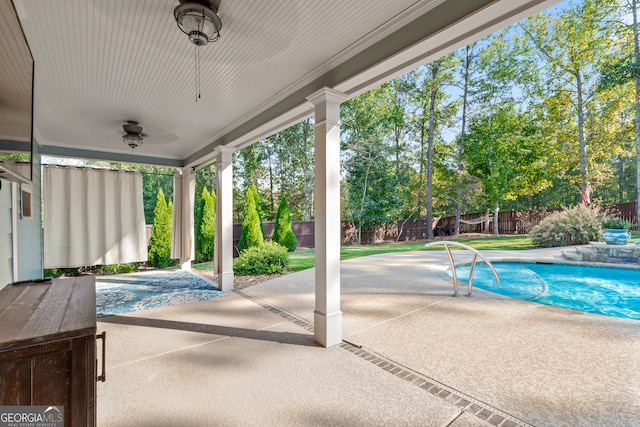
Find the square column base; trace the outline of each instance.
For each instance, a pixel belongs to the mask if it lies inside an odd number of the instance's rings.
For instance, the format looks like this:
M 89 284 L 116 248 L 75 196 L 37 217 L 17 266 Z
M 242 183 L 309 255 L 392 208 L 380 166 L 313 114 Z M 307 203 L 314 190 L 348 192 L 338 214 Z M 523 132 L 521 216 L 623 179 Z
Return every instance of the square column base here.
M 343 343 L 342 342 L 342 312 L 340 311 L 326 315 L 315 310 L 314 313 L 314 338 L 317 343 L 326 348 Z
M 218 279 L 219 289 L 224 292 L 231 291 L 234 289 L 234 276 L 233 272 L 229 272 L 225 273 L 221 273 L 218 275 Z

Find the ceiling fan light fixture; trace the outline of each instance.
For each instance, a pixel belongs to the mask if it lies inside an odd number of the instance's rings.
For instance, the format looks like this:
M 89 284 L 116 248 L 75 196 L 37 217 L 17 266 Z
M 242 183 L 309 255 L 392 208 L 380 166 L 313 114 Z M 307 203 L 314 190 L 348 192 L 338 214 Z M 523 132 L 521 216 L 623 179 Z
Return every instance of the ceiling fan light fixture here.
M 215 4 L 209 0 L 179 0 L 180 4 L 174 8 L 174 17 L 180 30 L 187 35 L 191 43 L 195 45 L 195 75 L 196 103 L 201 96 L 200 91 L 200 63 L 199 48 L 206 45 L 210 42 L 216 42 L 220 37 L 220 30 L 222 26 L 221 20 L 217 14 L 219 4 L 219 0 Z
M 123 129 L 125 133 L 122 138 L 123 142 L 127 145 L 132 149 L 134 149 L 143 144 L 142 127 L 138 125 L 138 123 L 134 121 L 129 121 L 123 125 Z
M 204 46 L 210 42 L 214 42 L 219 39 L 222 26 L 221 20 L 216 13 L 219 9 L 214 4 L 206 0 L 180 0 L 180 4 L 174 8 L 174 17 L 180 30 L 188 36 L 190 41 L 197 46 Z

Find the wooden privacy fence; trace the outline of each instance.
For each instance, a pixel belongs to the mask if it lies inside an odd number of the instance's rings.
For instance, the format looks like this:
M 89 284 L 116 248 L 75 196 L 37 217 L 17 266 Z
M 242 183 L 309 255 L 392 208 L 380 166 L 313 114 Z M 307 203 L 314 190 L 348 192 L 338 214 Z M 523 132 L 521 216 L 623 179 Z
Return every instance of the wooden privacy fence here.
M 409 220 L 402 226 L 403 221 L 399 221 L 395 224 L 379 226 L 375 229 L 362 230 L 361 239 L 362 243 L 383 242 L 396 241 L 398 234 L 398 230 L 402 229 L 399 241 L 406 241 L 426 239 L 427 231 L 427 224 L 426 220 Z M 297 238 L 299 248 L 315 248 L 315 223 L 312 221 L 294 221 L 292 224 L 292 230 Z M 342 245 L 352 245 L 356 243 L 356 230 L 349 222 L 343 221 L 341 227 L 341 241 Z M 274 222 L 262 222 L 266 238 L 271 239 L 274 229 Z M 234 240 L 234 245 L 236 248 L 241 236 L 241 223 L 235 223 L 233 232 Z
M 361 236 L 361 244 L 401 241 L 401 242 L 426 239 L 428 226 L 426 220 L 413 220 L 403 221 L 399 220 L 391 224 L 378 226 L 374 229 L 363 230 Z M 500 211 L 498 215 L 498 232 L 502 235 L 519 235 L 526 234 L 545 217 L 554 212 L 562 210 L 561 208 L 550 208 L 548 209 L 541 209 L 510 211 Z M 313 248 L 315 243 L 314 226 L 314 221 L 293 221 L 292 229 L 297 238 L 300 248 Z M 631 221 L 637 228 L 637 203 L 632 201 L 627 203 L 611 204 L 601 206 L 622 218 Z M 452 233 L 455 223 L 455 216 L 435 219 L 432 224 L 435 236 L 446 236 Z M 485 233 L 493 234 L 493 216 L 491 212 L 488 223 L 468 224 L 461 223 L 460 233 Z M 342 221 L 342 245 L 356 245 L 356 229 L 348 222 Z M 263 222 L 266 237 L 271 238 L 274 227 L 274 222 Z M 239 242 L 241 230 L 241 224 L 234 224 L 234 247 Z M 485 213 L 462 214 L 461 220 L 472 220 L 482 217 Z
M 426 220 L 414 220 L 398 221 L 392 224 L 379 226 L 375 229 L 362 230 L 361 243 L 366 244 L 377 242 L 410 241 L 426 239 L 428 227 Z M 498 230 L 500 235 L 507 235 L 526 234 L 546 216 L 553 212 L 561 210 L 560 208 L 511 211 L 500 211 L 498 217 Z M 298 247 L 303 248 L 311 248 L 315 247 L 314 221 L 293 221 L 292 229 L 298 240 Z M 603 205 L 604 208 L 609 210 L 622 218 L 632 222 L 637 229 L 637 202 L 615 204 Z M 435 236 L 445 236 L 452 233 L 455 222 L 455 216 L 435 219 L 432 224 Z M 488 223 L 472 224 L 461 223 L 460 233 L 493 233 L 493 217 L 491 213 Z M 342 222 L 342 232 L 341 241 L 343 245 L 352 245 L 356 243 L 356 229 L 348 222 Z M 234 247 L 238 244 L 241 232 L 241 224 L 237 223 L 233 225 Z M 273 233 L 274 227 L 274 222 L 263 222 L 266 237 L 270 239 Z M 479 213 L 461 215 L 461 220 L 473 220 L 485 215 Z M 151 233 L 151 225 L 147 225 L 147 244 Z
M 545 217 L 554 212 L 561 211 L 563 208 L 550 208 L 548 209 L 541 209 L 510 211 L 500 211 L 498 215 L 498 230 L 499 234 L 511 235 L 526 234 Z M 625 203 L 602 205 L 602 207 L 611 212 L 616 216 L 628 220 L 637 228 L 637 202 L 629 202 Z M 461 233 L 480 233 L 487 232 L 492 234 L 494 229 L 493 220 L 493 214 L 490 212 L 488 223 L 474 224 L 467 224 L 461 223 L 460 230 Z M 448 231 L 454 228 L 455 222 L 455 216 L 450 217 L 441 218 L 436 226 L 436 231 L 437 229 Z M 485 215 L 480 213 L 461 215 L 461 220 L 472 220 Z
M 294 221 L 292 224 L 292 229 L 298 241 L 298 247 L 303 248 L 313 248 L 315 241 L 315 225 L 313 221 Z M 233 242 L 235 248 L 238 245 L 240 238 L 242 227 L 242 223 L 234 223 L 233 228 Z M 263 227 L 266 239 L 271 239 L 275 228 L 273 221 L 263 222 Z

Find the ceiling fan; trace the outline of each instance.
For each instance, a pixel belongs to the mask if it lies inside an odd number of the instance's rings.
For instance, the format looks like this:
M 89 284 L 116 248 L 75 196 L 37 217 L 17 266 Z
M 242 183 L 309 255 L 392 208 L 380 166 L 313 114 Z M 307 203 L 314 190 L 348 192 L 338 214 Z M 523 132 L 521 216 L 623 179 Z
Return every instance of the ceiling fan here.
M 146 137 L 147 135 L 142 133 L 144 129 L 135 121 L 127 121 L 127 123 L 123 125 L 123 129 L 126 134 L 122 136 L 123 142 L 133 149 L 137 148 L 138 146 L 142 145 L 143 141 L 143 137 Z

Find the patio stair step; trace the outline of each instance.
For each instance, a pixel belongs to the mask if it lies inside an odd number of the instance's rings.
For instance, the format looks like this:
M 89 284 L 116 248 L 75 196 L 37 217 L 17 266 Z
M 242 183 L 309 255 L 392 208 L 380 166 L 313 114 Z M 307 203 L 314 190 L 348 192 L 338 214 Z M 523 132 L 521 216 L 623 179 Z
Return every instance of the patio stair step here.
M 574 261 L 582 261 L 583 259 L 582 254 L 578 251 L 574 252 L 572 251 L 562 251 L 562 255 L 569 260 Z
M 615 264 L 631 264 L 640 265 L 640 246 L 634 244 L 620 245 L 608 245 L 604 243 L 594 242 L 587 246 L 579 246 L 575 247 L 575 251 L 562 251 L 563 256 L 567 259 L 573 261 L 579 261 Z

